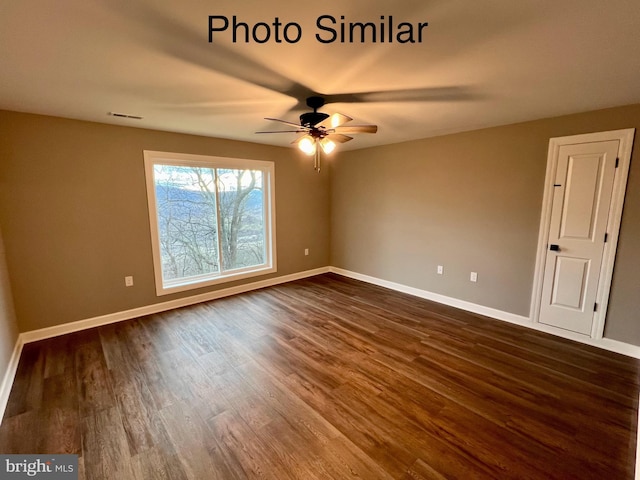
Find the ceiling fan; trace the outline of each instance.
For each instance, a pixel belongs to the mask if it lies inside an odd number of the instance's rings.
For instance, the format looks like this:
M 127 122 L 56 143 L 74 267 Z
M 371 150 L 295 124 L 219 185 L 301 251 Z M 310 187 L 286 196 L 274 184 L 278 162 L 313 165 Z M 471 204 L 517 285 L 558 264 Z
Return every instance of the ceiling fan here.
M 377 133 L 377 125 L 360 125 L 344 126 L 353 119 L 340 113 L 329 114 L 316 111 L 325 104 L 325 97 L 311 96 L 306 99 L 306 105 L 314 110 L 301 114 L 299 124 L 275 118 L 265 118 L 265 120 L 276 121 L 296 128 L 292 130 L 262 131 L 256 133 L 260 134 L 269 133 L 305 133 L 291 143 L 297 144 L 299 149 L 309 156 L 314 155 L 314 168 L 318 173 L 320 170 L 320 148 L 326 154 L 331 153 L 336 147 L 337 143 L 344 143 L 354 138 L 348 135 L 360 133 Z

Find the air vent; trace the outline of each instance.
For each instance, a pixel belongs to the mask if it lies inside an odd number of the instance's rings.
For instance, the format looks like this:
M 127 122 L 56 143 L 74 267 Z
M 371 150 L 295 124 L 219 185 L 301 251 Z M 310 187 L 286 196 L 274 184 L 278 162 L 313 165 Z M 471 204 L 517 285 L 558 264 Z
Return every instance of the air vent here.
M 108 115 L 118 117 L 132 119 L 140 120 L 144 118 L 141 116 L 123 113 L 113 112 L 108 112 Z

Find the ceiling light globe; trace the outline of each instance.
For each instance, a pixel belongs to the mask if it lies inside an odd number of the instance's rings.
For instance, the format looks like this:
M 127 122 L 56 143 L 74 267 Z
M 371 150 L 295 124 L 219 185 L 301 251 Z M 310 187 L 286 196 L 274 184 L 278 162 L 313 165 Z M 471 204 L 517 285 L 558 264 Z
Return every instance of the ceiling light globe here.
M 304 138 L 299 141 L 298 145 L 299 149 L 304 153 L 309 156 L 314 154 L 316 151 L 316 146 L 315 141 L 307 137 Z
M 336 147 L 336 143 L 331 140 L 327 139 L 324 139 L 319 142 L 322 148 L 322 149 L 325 154 L 329 154 L 333 152 L 334 151 Z

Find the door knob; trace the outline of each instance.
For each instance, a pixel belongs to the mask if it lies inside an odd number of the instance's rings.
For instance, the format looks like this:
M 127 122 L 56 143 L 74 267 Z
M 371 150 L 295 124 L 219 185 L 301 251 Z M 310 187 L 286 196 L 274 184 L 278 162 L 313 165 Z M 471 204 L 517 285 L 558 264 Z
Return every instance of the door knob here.
M 554 251 L 560 251 L 560 249 L 559 245 L 555 244 L 551 244 L 549 247 L 549 250 Z

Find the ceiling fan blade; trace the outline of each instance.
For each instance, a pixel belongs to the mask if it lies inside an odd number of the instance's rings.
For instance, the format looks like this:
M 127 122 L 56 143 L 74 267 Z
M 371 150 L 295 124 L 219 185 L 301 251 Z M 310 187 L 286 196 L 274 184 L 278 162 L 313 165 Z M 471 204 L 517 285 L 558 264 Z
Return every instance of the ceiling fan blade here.
M 447 86 L 443 87 L 431 87 L 395 90 L 377 91 L 354 93 L 342 93 L 325 95 L 325 104 L 336 103 L 361 103 L 384 102 L 435 102 L 442 101 L 446 102 L 455 101 L 471 101 L 486 98 L 483 94 L 479 92 L 471 86 Z
M 336 143 L 344 143 L 353 139 L 354 138 L 343 134 L 333 133 L 334 134 L 329 134 L 326 138 Z
M 352 120 L 352 118 L 339 113 L 335 113 L 315 126 L 318 128 L 323 127 L 327 129 L 333 129 L 342 125 Z
M 335 133 L 349 134 L 364 133 L 376 133 L 378 128 L 377 125 L 354 125 L 352 126 L 341 126 L 334 129 Z
M 297 123 L 295 123 L 279 119 L 273 118 L 265 118 L 265 120 L 274 121 L 286 124 L 287 125 L 299 128 L 304 128 L 303 126 Z
M 255 132 L 253 133 L 259 134 L 263 134 L 282 133 L 300 133 L 308 131 L 303 129 L 299 129 L 297 130 L 291 130 L 271 131 L 261 131 Z
M 131 2 L 127 0 L 103 0 L 97 3 L 109 9 L 111 13 L 123 18 L 133 27 L 126 31 L 148 47 L 194 66 L 203 67 L 210 72 L 216 73 L 267 89 L 279 96 L 283 94 L 296 100 L 296 107 L 304 106 L 304 98 L 314 94 L 311 89 L 282 74 L 277 68 L 270 68 L 262 62 L 253 59 L 248 55 L 242 55 L 238 50 L 217 41 L 207 43 L 203 42 L 199 31 L 177 18 L 167 10 L 151 2 Z M 162 37 L 157 36 L 158 31 L 165 33 Z

